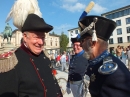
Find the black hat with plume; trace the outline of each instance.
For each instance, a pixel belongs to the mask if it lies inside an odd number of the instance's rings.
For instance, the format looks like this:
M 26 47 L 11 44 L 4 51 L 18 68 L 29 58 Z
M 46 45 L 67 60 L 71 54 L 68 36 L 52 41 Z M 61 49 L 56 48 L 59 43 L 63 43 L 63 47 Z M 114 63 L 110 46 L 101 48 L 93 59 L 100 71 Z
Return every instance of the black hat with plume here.
M 91 36 L 93 41 L 97 41 L 96 37 L 97 37 L 103 40 L 108 41 L 109 38 L 116 27 L 116 23 L 112 20 L 99 16 L 94 16 L 95 15 L 91 16 L 86 16 L 80 19 L 78 23 L 81 33 L 80 34 L 81 38 L 83 38 L 87 36 Z
M 80 37 L 80 34 L 73 34 L 71 37 L 71 41 L 72 43 L 79 42 L 81 41 L 79 41 Z
M 34 14 L 29 14 L 26 19 L 22 28 L 22 32 L 27 31 L 35 31 L 44 32 L 48 32 L 52 30 L 53 28 L 53 27 L 45 22 L 44 19 L 39 17 L 38 15 Z

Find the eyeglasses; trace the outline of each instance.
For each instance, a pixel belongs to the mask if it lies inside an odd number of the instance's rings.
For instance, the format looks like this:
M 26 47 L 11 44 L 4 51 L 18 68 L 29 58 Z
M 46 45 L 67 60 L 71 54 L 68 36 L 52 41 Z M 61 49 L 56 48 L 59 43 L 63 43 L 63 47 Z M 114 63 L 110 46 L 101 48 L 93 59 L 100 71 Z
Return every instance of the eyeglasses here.
M 76 46 L 77 47 L 81 46 L 79 45 L 81 44 L 73 44 L 74 48 Z

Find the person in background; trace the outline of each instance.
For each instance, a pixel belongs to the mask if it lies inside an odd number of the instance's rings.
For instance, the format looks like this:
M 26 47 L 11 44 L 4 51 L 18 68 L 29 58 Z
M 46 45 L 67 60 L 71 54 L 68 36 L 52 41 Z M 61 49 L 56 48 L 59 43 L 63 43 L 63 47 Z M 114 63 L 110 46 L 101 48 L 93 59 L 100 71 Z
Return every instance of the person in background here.
M 62 71 L 64 71 L 68 72 L 68 69 L 66 63 L 66 52 L 64 50 L 60 59 L 62 67 Z
M 56 64 L 54 54 L 52 53 L 50 58 L 51 62 L 51 64 L 53 67 L 53 68 L 57 67 L 55 66 Z
M 118 45 L 116 49 L 116 55 L 120 60 L 121 58 L 121 56 L 122 50 L 120 45 Z
M 86 16 L 83 18 L 79 20 L 79 27 L 81 31 L 80 35 L 81 35 L 80 41 L 81 45 L 85 51 L 86 52 L 85 54 L 86 58 L 88 61 L 89 65 L 86 71 L 86 74 L 90 77 L 89 90 L 91 97 L 130 97 L 130 73 L 123 62 L 118 58 L 109 53 L 107 49 L 108 49 L 108 41 L 112 33 L 116 27 L 116 22 L 115 22 L 111 20 L 100 16 L 93 15 L 91 16 Z
M 56 58 L 56 65 L 57 67 L 61 65 L 60 62 L 60 57 L 61 57 L 59 53 Z
M 128 57 L 128 69 L 130 72 L 130 48 L 127 53 Z
M 84 56 L 84 50 L 83 50 L 81 46 L 80 48 L 80 43 L 78 39 L 80 38 L 80 35 L 79 34 L 75 34 L 71 39 L 71 41 L 73 45 L 73 49 L 75 53 L 75 55 L 73 55 L 71 60 L 70 61 L 69 69 L 68 80 L 67 85 L 67 89 L 66 89 L 68 94 L 72 92 L 70 91 L 72 91 L 74 97 L 79 97 L 80 94 L 78 94 L 78 90 L 80 85 L 82 82 L 83 77 L 85 74 L 86 68 L 87 70 L 88 62 Z
M 121 59 L 124 64 L 126 65 L 127 53 L 126 48 L 123 48 L 121 55 L 121 58 L 123 59 Z
M 112 49 L 112 53 L 115 57 L 116 55 L 116 53 L 114 47 Z

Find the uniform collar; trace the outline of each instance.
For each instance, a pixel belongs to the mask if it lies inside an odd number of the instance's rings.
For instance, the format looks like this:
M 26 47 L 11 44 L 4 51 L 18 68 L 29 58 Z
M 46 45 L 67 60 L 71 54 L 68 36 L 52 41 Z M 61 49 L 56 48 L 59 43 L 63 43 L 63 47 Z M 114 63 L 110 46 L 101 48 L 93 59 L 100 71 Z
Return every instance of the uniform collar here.
M 101 61 L 110 54 L 106 49 L 103 53 L 96 58 L 92 60 L 90 60 L 88 61 L 90 65 L 95 65 Z
M 25 44 L 22 44 L 20 48 L 24 50 L 24 51 L 30 55 L 32 55 L 36 57 L 40 56 L 41 53 L 38 55 L 35 54 L 29 50 Z
M 75 55 L 77 57 L 84 53 L 84 50 L 82 50 L 82 51 Z

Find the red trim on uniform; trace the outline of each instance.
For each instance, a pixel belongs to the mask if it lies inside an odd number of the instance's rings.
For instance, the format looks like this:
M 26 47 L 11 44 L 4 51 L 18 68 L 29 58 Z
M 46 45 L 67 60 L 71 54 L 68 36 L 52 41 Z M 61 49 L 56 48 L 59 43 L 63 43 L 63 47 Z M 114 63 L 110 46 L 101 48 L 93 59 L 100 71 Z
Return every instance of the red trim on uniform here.
M 20 48 L 30 55 L 34 55 L 33 56 L 37 57 L 41 54 L 37 55 L 32 52 L 23 44 L 20 46 Z
M 60 93 L 57 97 L 62 97 Z
M 46 90 L 45 92 L 46 88 L 42 80 L 38 71 L 37 70 L 35 65 L 31 59 L 30 57 L 30 60 L 38 76 L 38 78 L 39 78 L 42 85 L 44 89 L 44 97 L 46 97 Z

